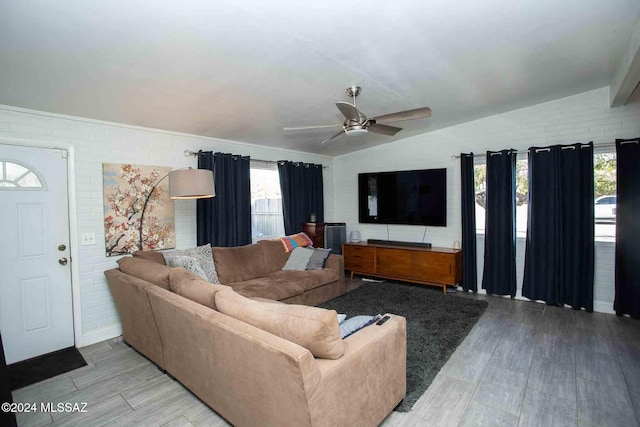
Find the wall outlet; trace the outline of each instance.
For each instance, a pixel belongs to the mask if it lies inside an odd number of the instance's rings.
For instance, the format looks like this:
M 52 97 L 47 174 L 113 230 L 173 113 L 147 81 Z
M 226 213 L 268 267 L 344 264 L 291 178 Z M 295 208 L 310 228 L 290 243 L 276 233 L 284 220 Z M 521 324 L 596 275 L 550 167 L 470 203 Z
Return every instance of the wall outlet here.
M 96 237 L 95 233 L 82 233 L 81 236 L 81 245 L 95 245 L 96 243 Z

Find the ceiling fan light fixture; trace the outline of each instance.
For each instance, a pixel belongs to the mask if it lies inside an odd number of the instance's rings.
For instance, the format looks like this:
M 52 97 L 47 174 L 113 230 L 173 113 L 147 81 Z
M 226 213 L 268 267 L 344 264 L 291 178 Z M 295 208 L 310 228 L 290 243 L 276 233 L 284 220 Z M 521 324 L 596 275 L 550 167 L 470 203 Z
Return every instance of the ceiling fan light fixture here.
M 353 136 L 363 134 L 368 132 L 367 128 L 361 125 L 356 125 L 352 126 L 349 126 L 344 128 L 345 134 L 349 136 Z
M 349 136 L 355 136 L 371 132 L 372 133 L 389 136 L 393 136 L 402 130 L 402 128 L 388 125 L 388 123 L 410 120 L 427 118 L 431 116 L 431 109 L 427 107 L 416 108 L 411 110 L 401 111 L 380 116 L 368 118 L 356 108 L 356 97 L 361 93 L 362 88 L 354 85 L 347 88 L 346 93 L 352 98 L 352 102 L 348 102 L 340 101 L 335 104 L 345 119 L 342 125 L 342 130 L 332 136 L 321 141 L 322 145 L 345 134 Z M 286 127 L 282 129 L 286 131 L 324 128 L 341 125 L 338 124 L 334 125 L 307 126 L 297 127 Z

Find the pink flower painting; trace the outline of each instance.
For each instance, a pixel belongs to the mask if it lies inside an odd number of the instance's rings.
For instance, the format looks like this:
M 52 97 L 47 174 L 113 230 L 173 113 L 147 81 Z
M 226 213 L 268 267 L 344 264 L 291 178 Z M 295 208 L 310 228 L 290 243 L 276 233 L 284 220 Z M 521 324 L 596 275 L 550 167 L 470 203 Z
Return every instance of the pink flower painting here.
M 142 250 L 148 250 L 175 248 L 175 232 L 174 205 L 168 194 L 168 179 L 163 179 L 158 185 L 159 181 L 171 171 L 171 167 L 149 166 L 126 164 L 115 164 L 103 163 L 103 174 L 104 220 L 106 256 L 128 254 L 140 249 L 139 233 L 142 210 L 146 199 L 151 195 L 145 210 L 142 231 Z M 157 183 L 155 191 L 151 192 Z

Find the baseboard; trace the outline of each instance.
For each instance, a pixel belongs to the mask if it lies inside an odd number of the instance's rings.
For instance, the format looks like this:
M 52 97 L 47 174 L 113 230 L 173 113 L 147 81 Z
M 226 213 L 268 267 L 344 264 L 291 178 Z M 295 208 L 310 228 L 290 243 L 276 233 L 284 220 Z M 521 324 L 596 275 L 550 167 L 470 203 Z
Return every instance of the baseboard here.
M 593 303 L 593 311 L 606 314 L 615 314 L 615 311 L 613 309 L 613 303 L 609 302 L 595 301 Z M 513 299 L 521 301 L 534 302 L 544 304 L 544 301 L 533 301 L 527 298 L 520 295 L 516 295 Z M 486 291 L 483 289 L 478 289 L 477 293 L 486 295 Z M 457 286 L 457 290 L 462 292 L 463 290 L 461 286 Z M 501 296 L 506 299 L 510 298 L 507 296 Z M 569 305 L 564 307 L 570 307 Z M 517 291 L 520 292 L 520 290 Z
M 88 346 L 105 340 L 114 338 L 120 336 L 122 333 L 122 329 L 121 324 L 118 324 L 92 331 L 84 334 L 78 339 L 76 339 L 75 345 L 79 348 Z
M 606 302 L 594 301 L 593 309 L 595 313 L 596 312 L 608 314 L 615 314 L 615 312 L 613 309 L 613 303 L 609 302 Z

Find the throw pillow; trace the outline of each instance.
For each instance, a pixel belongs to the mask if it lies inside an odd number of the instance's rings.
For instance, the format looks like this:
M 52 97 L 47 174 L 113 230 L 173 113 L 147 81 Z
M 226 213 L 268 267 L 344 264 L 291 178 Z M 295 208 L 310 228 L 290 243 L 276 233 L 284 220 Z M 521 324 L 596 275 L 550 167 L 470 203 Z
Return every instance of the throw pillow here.
M 361 329 L 372 324 L 380 319 L 380 315 L 372 316 L 362 315 L 358 315 L 345 320 L 339 324 L 340 333 L 342 338 L 346 338 Z
M 240 295 L 231 289 L 225 289 L 215 294 L 215 303 L 218 311 L 229 316 L 297 344 L 309 350 L 315 357 L 329 359 L 339 359 L 344 353 L 345 349 L 336 320 L 337 315 L 336 311 L 316 307 L 290 304 L 278 304 L 255 301 Z
M 326 261 L 330 254 L 331 249 L 323 249 L 317 248 L 319 249 L 314 249 L 312 254 L 306 267 L 306 270 L 320 270 L 324 268 Z
M 180 267 L 192 272 L 205 280 L 208 279 L 205 273 L 198 262 L 194 257 L 177 255 L 178 256 L 172 256 L 168 258 L 167 263 L 168 267 Z
M 337 319 L 339 324 L 340 324 L 346 319 L 347 315 L 345 314 L 337 314 Z
M 169 259 L 176 256 L 187 256 L 195 258 L 205 274 L 206 280 L 215 284 L 220 284 L 215 267 L 211 248 L 210 244 L 187 249 L 166 251 L 162 252 L 166 262 L 169 266 Z
M 300 247 L 296 247 L 291 253 L 286 263 L 281 270 L 292 270 L 303 271 L 307 269 L 307 266 L 311 257 L 314 252 L 314 250 L 310 248 Z
M 294 248 L 298 247 L 313 246 L 313 242 L 306 233 L 302 232 L 293 235 L 287 236 L 280 238 L 280 240 L 284 246 L 285 252 L 291 252 Z

